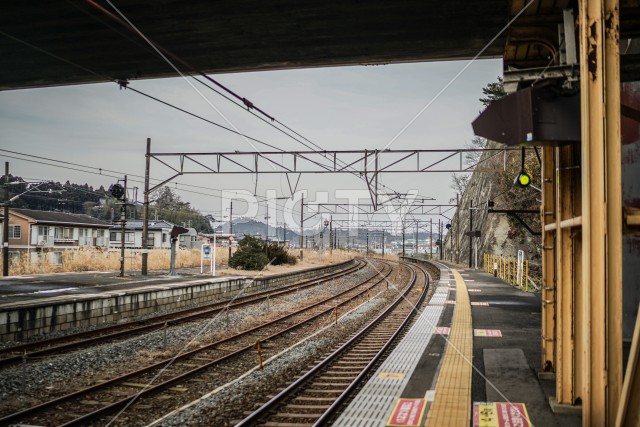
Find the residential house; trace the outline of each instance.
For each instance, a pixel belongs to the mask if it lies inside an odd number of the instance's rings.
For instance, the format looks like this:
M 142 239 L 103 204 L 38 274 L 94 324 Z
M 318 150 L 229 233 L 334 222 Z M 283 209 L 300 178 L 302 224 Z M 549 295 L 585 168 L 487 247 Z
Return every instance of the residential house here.
M 37 260 L 37 252 L 44 250 L 50 254 L 49 258 L 52 263 L 59 263 L 62 251 L 84 247 L 108 248 L 107 234 L 110 226 L 108 222 L 85 215 L 60 212 L 42 211 L 27 209 L 10 209 L 9 214 L 9 255 L 15 257 L 24 252 L 33 253 L 32 258 L 33 263 Z
M 170 235 L 174 225 L 168 221 L 160 220 L 150 220 L 148 226 L 148 249 L 167 249 L 171 247 L 171 240 Z M 138 249 L 142 247 L 143 220 L 127 220 L 125 226 L 125 248 Z M 179 235 L 178 246 L 189 249 L 199 247 L 197 242 L 198 236 L 196 229 L 190 228 L 187 233 Z M 121 248 L 122 227 L 119 223 L 111 224 L 109 236 L 109 248 Z

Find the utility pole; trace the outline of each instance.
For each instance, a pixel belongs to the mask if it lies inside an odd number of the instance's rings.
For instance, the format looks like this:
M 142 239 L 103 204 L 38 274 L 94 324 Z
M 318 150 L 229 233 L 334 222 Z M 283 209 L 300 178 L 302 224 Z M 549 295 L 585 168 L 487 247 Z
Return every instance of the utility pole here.
M 440 260 L 443 260 L 443 244 L 444 242 L 442 232 L 442 222 L 440 218 L 439 219 L 439 232 L 440 250 Z
M 5 171 L 4 194 L 4 204 L 3 227 L 3 245 L 2 249 L 3 269 L 3 276 L 9 276 L 9 198 L 9 162 L 5 162 Z
M 402 225 L 402 256 L 405 256 L 405 225 L 403 220 Z
M 469 227 L 469 256 L 468 267 L 471 268 L 472 266 L 472 244 L 473 238 L 471 234 L 473 230 L 473 205 L 472 200 L 470 206 L 469 210 L 470 212 L 469 216 L 470 220 Z
M 268 257 L 268 232 L 269 224 L 268 205 L 268 199 L 267 199 L 265 204 L 266 210 L 265 220 L 266 224 L 265 235 L 265 252 L 267 255 Z
M 332 254 L 334 244 L 333 240 L 334 236 L 333 235 L 332 220 L 332 216 L 330 217 L 329 226 L 330 230 L 329 235 L 329 244 L 330 254 Z
M 456 263 L 459 264 L 460 262 L 460 220 L 459 197 L 459 193 L 456 193 L 456 223 L 457 221 L 455 228 L 456 245 L 455 249 L 456 253 Z
M 367 228 L 366 239 L 366 249 L 365 256 L 368 255 L 369 251 L 369 231 Z
M 431 217 L 430 220 L 430 234 L 429 253 L 429 259 L 433 259 L 432 258 L 433 241 L 432 243 L 433 236 L 433 232 L 432 228 L 433 224 Z
M 304 231 L 304 195 L 302 195 L 301 203 L 300 224 L 300 237 L 299 235 L 300 243 L 300 259 L 302 262 L 303 258 L 303 253 Z
M 382 232 L 382 255 L 384 258 L 385 252 L 385 232 L 383 227 Z
M 233 235 L 233 202 L 231 199 L 230 204 L 230 209 L 229 232 L 230 236 Z M 231 239 L 230 241 L 229 239 L 228 256 L 228 260 L 230 260 L 232 255 Z
M 419 252 L 418 247 L 419 226 L 419 222 L 420 221 L 416 220 L 416 229 L 415 244 L 415 248 L 414 248 L 416 256 L 417 256 Z
M 124 177 L 124 195 L 122 200 L 121 213 L 120 224 L 121 222 L 121 240 L 120 263 L 120 277 L 124 277 L 125 273 L 125 236 L 126 216 L 127 194 L 127 174 Z
M 147 138 L 146 153 L 146 160 L 144 184 L 143 218 L 142 246 L 141 247 L 142 251 L 141 274 L 146 276 L 148 273 L 148 233 L 149 211 L 149 186 L 150 164 L 150 145 L 151 143 L 150 138 Z

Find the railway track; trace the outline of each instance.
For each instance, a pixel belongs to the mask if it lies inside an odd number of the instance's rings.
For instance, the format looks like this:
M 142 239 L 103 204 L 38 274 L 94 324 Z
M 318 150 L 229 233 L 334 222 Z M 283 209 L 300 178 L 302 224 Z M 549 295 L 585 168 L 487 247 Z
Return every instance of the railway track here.
M 135 400 L 154 396 L 169 389 L 174 389 L 186 381 L 231 361 L 236 364 L 245 359 L 250 360 L 250 365 L 255 366 L 255 348 L 256 340 L 263 344 L 274 345 L 279 339 L 315 320 L 327 320 L 337 309 L 355 299 L 365 297 L 377 286 L 384 282 L 393 270 L 393 265 L 384 262 L 382 274 L 376 274 L 342 292 L 306 306 L 300 309 L 236 334 L 182 353 L 170 359 L 163 360 L 125 374 L 64 395 L 0 418 L 0 425 L 15 423 L 39 425 L 86 425 L 128 406 Z
M 421 304 L 428 292 L 429 276 L 424 269 L 416 265 L 410 265 L 413 272 L 412 282 L 389 308 L 347 342 L 243 420 L 238 422 L 237 427 L 262 426 L 296 427 L 313 425 L 317 426 L 324 425 L 335 416 L 349 396 L 354 392 L 392 346 L 393 342 L 405 332 L 416 313 L 415 308 Z M 419 286 L 417 282 L 423 282 L 422 289 L 418 290 Z
M 299 282 L 276 289 L 252 293 L 229 300 L 221 301 L 143 320 L 133 321 L 123 324 L 104 327 L 94 330 L 18 345 L 0 350 L 0 368 L 31 360 L 54 355 L 137 335 L 196 320 L 213 316 L 225 310 L 233 310 L 262 301 L 267 298 L 271 299 L 331 281 L 355 272 L 365 267 L 367 263 L 363 260 L 357 260 L 356 264 L 344 269 L 312 279 Z

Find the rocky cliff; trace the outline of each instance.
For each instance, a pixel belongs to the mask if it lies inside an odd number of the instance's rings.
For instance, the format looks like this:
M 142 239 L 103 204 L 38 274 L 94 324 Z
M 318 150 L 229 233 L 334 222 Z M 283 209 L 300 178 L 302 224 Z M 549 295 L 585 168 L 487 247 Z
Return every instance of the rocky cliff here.
M 505 151 L 506 146 L 493 142 L 488 142 L 484 151 L 468 180 L 458 180 L 457 190 L 462 193 L 457 210 L 451 221 L 451 227 L 444 241 L 444 252 L 447 259 L 466 266 L 474 265 L 477 252 L 477 267 L 483 268 L 483 254 L 488 254 L 517 257 L 518 250 L 523 250 L 530 266 L 530 275 L 539 283 L 541 256 L 541 242 L 540 235 L 534 235 L 527 228 L 536 233 L 540 233 L 540 221 L 539 210 L 541 193 L 536 188 L 540 188 L 540 162 L 533 148 L 526 148 L 525 167 L 533 176 L 533 185 L 523 188 L 516 186 L 513 181 L 521 169 L 521 150 Z M 535 210 L 536 213 L 490 213 L 491 209 L 500 211 L 527 210 Z M 469 231 L 480 231 L 480 237 L 469 237 Z M 489 200 L 494 202 L 493 208 L 488 207 Z

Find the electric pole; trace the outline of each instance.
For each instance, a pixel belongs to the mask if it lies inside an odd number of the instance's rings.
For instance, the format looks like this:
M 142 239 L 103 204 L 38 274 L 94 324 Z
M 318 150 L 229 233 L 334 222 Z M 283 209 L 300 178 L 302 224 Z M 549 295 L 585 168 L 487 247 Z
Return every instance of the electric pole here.
M 121 214 L 121 240 L 120 263 L 120 277 L 124 277 L 125 273 L 125 237 L 126 215 L 127 193 L 127 174 L 124 177 L 124 195 L 122 199 Z
M 142 245 L 141 275 L 148 275 L 148 233 L 149 211 L 149 185 L 150 163 L 150 138 L 147 138 L 146 153 L 146 160 L 144 184 L 143 219 Z
M 9 162 L 5 162 L 5 171 L 4 194 L 4 204 L 3 227 L 3 245 L 2 249 L 3 269 L 3 276 L 9 276 L 9 198 Z
M 429 253 L 429 259 L 432 259 L 432 254 L 433 244 L 432 240 L 433 236 L 433 232 L 432 228 L 433 224 L 431 217 L 430 220 L 430 234 Z
M 302 195 L 301 203 L 300 224 L 300 234 L 299 238 L 300 246 L 300 259 L 302 262 L 303 258 L 303 253 L 304 231 L 304 224 L 303 226 L 304 220 L 304 195 Z
M 233 201 L 230 201 L 230 214 L 229 219 L 230 217 L 229 224 L 229 230 L 230 238 L 232 234 L 233 236 Z M 228 256 L 228 260 L 230 260 L 232 255 L 231 239 L 230 241 L 229 239 Z
M 473 239 L 472 235 L 473 229 L 473 205 L 472 200 L 470 206 L 469 210 L 470 212 L 469 216 L 470 220 L 469 227 L 469 256 L 468 267 L 471 268 L 472 266 L 472 243 Z

